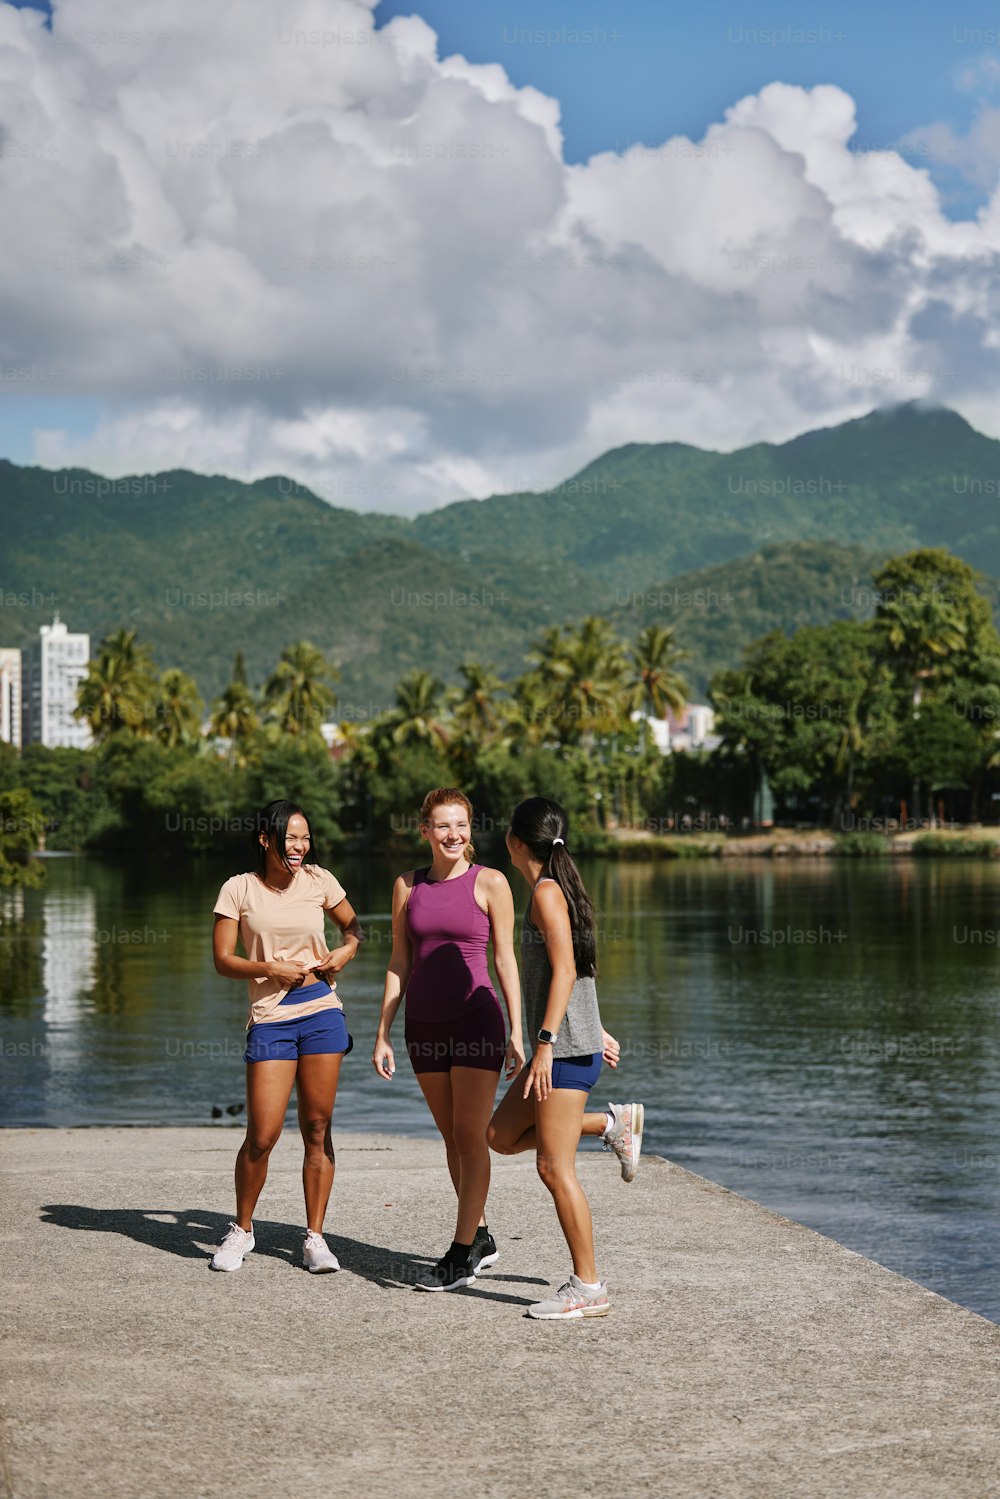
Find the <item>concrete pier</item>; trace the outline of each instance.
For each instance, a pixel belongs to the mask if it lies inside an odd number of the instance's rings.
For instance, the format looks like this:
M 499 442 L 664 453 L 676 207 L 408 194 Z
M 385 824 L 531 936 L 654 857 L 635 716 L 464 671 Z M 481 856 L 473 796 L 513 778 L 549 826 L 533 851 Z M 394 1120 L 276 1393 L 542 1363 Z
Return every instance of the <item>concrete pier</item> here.
M 613 1314 L 587 1323 L 532 1323 L 523 1309 L 562 1281 L 570 1268 L 551 1204 L 529 1157 L 496 1159 L 489 1218 L 503 1257 L 467 1291 L 415 1294 L 411 1282 L 450 1242 L 454 1202 L 439 1142 L 340 1134 L 327 1238 L 344 1266 L 338 1275 L 310 1276 L 299 1265 L 303 1226 L 298 1136 L 287 1131 L 276 1150 L 256 1223 L 257 1248 L 237 1274 L 211 1274 L 207 1259 L 232 1217 L 232 1169 L 241 1131 L 205 1128 L 2 1132 L 4 1337 L 0 1487 L 12 1499 L 281 1498 L 311 1494 L 391 1499 L 658 1495 L 670 1499 L 984 1499 L 1000 1491 L 1000 1328 L 823 1237 L 660 1159 L 646 1158 L 635 1183 L 627 1187 L 607 1154 L 581 1156 L 581 1174 L 594 1209 L 600 1269 L 609 1277 Z

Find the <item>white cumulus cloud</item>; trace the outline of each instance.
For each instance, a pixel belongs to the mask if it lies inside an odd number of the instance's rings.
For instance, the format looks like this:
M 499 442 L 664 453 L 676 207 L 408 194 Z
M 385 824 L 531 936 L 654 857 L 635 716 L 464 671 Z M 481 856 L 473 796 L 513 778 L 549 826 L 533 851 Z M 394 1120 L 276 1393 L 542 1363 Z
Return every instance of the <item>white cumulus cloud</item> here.
M 0 5 L 0 299 L 0 369 L 36 369 L 40 393 L 98 398 L 104 416 L 88 437 L 40 429 L 33 440 L 40 463 L 84 463 L 112 475 L 180 465 L 247 478 L 283 471 L 337 502 L 409 512 L 473 494 L 553 484 L 608 447 L 627 441 L 687 440 L 717 449 L 843 420 L 880 402 L 924 396 L 953 405 L 986 430 L 997 432 L 997 255 L 1000 239 L 995 115 L 985 105 L 967 145 L 991 197 L 975 220 L 949 221 L 928 171 L 896 150 L 855 151 L 855 102 L 832 83 L 807 89 L 776 83 L 734 103 L 698 142 L 681 137 L 565 164 L 557 100 L 511 82 L 502 67 L 440 56 L 435 32 L 415 15 L 375 29 L 372 0 L 247 0 L 218 7 L 194 0 L 57 0 L 51 32 L 39 13 Z

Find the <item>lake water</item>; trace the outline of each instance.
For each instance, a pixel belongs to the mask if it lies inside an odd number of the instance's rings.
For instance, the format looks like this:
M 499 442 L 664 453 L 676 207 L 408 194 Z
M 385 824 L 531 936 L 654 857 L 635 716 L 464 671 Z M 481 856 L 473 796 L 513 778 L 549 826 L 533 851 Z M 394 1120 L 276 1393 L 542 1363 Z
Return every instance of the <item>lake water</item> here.
M 994 1320 L 1000 1320 L 1000 933 L 997 923 L 1000 864 L 984 861 L 751 861 L 589 864 L 583 870 L 600 915 L 600 997 L 605 1024 L 623 1043 L 619 1074 L 604 1073 L 594 1096 L 646 1102 L 646 1147 L 843 1242 Z M 180 871 L 124 870 L 75 856 L 47 859 L 48 885 L 40 891 L 0 891 L 0 1122 L 9 1125 L 210 1124 L 212 1107 L 238 1104 L 243 1096 L 244 986 L 216 976 L 210 954 L 211 908 L 226 871 L 203 865 Z M 389 940 L 390 868 L 383 861 L 344 861 L 335 866 L 371 938 L 338 985 L 357 1045 L 343 1072 L 334 1126 L 427 1135 L 434 1131 L 398 1039 L 399 1073 L 390 1085 L 379 1082 L 369 1064 Z

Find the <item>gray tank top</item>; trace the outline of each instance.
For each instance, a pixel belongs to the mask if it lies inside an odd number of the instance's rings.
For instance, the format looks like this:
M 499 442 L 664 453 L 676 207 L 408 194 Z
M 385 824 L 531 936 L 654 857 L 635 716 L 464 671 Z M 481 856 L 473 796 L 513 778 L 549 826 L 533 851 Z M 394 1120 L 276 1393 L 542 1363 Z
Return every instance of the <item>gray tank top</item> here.
M 576 977 L 565 1016 L 552 1049 L 554 1059 L 592 1054 L 603 1051 L 603 1035 L 594 977 Z M 522 931 L 521 945 L 522 990 L 525 1025 L 525 1039 L 534 1051 L 538 1031 L 543 1023 L 552 973 L 544 938 L 530 917 L 531 902 L 530 898 Z

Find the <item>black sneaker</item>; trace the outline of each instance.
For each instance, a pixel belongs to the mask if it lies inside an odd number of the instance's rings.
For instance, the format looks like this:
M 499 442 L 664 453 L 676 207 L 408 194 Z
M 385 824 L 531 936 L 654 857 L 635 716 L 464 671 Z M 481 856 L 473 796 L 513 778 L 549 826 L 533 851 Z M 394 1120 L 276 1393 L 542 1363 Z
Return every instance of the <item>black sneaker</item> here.
M 454 1290 L 474 1283 L 476 1274 L 472 1250 L 463 1254 L 451 1248 L 415 1285 L 415 1289 L 431 1292 Z
M 471 1258 L 474 1270 L 477 1274 L 481 1270 L 495 1264 L 499 1258 L 499 1253 L 495 1240 L 486 1227 L 477 1227 L 472 1247 Z

